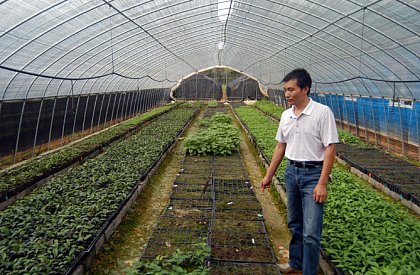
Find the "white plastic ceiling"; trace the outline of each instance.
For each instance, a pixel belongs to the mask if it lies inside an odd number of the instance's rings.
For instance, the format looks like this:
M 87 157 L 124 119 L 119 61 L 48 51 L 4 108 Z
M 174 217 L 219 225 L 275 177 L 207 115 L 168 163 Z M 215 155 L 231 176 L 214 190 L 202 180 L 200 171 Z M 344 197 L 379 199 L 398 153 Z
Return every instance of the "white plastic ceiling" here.
M 0 0 L 0 99 L 5 100 L 130 90 L 134 89 L 172 87 L 183 77 L 200 69 L 222 65 L 237 69 L 254 76 L 263 84 L 270 88 L 281 88 L 279 84 L 284 74 L 296 67 L 304 67 L 310 71 L 314 81 L 313 91 L 318 92 L 372 96 L 398 97 L 412 99 L 420 99 L 420 0 L 414 0 L 310 0 L 306 1 L 300 0 L 156 0 L 152 1 L 116 0 Z

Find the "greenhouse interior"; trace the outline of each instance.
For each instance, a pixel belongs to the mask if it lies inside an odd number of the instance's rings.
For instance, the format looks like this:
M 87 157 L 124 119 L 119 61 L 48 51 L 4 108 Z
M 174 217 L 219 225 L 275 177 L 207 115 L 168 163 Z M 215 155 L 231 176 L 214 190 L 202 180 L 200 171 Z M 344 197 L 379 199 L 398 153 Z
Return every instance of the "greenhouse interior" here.
M 0 6 L 0 274 L 374 274 L 420 274 L 420 50 L 420 0 L 247 0 L 3 0 Z

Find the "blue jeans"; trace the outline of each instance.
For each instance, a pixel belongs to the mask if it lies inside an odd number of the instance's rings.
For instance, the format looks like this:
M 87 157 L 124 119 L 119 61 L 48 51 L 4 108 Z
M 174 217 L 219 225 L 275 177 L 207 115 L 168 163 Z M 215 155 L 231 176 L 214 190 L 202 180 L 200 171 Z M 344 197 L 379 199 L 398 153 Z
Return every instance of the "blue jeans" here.
M 289 265 L 294 268 L 303 270 L 303 275 L 313 274 L 317 274 L 320 252 L 320 242 L 322 230 L 324 204 L 316 203 L 313 198 L 313 191 L 320 177 L 322 170 L 322 166 L 311 168 L 300 168 L 293 166 L 289 163 L 286 169 L 285 178 L 286 186 L 286 190 L 288 198 L 287 206 L 288 218 L 288 228 L 291 230 L 292 236 L 289 249 Z

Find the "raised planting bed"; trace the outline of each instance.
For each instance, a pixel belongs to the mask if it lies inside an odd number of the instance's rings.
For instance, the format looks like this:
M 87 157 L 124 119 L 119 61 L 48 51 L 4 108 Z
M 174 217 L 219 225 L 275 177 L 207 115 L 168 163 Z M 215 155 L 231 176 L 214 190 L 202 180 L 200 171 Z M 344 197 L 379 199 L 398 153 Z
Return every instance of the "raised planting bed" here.
M 171 203 L 164 212 L 163 217 L 172 218 L 179 218 L 194 219 L 203 220 L 208 219 L 212 219 L 213 211 L 213 207 L 211 206 L 192 206 L 192 205 L 185 207 L 183 207 L 179 205 L 175 205 Z
M 402 271 L 402 274 L 413 274 L 420 269 L 420 241 L 420 221 L 409 213 L 402 205 L 385 198 L 352 173 L 343 166 L 335 165 L 333 169 L 333 182 L 328 185 L 329 198 L 325 210 L 323 237 L 322 241 L 323 251 L 339 271 L 350 274 L 394 274 L 398 271 Z M 253 136 L 260 137 L 254 142 L 269 152 L 273 151 L 276 144 L 265 140 L 259 136 L 260 130 L 259 126 L 262 122 L 258 119 L 262 114 L 254 108 L 242 107 L 235 110 Z M 275 132 L 279 125 L 266 123 L 266 132 Z
M 211 260 L 218 260 L 240 262 L 247 262 L 262 263 L 266 262 L 269 263 L 273 263 L 273 258 L 272 251 L 270 247 L 252 246 L 239 245 L 235 247 L 236 246 L 229 246 L 211 245 L 211 254 L 210 256 Z
M 247 263 L 233 262 L 215 261 L 211 261 L 210 266 L 211 266 L 210 273 L 212 275 L 238 274 L 266 275 L 267 274 L 280 274 L 280 273 L 276 265 L 271 263 L 267 264 L 263 263 Z
M 108 129 L 81 140 L 73 144 L 27 161 L 12 168 L 3 169 L 0 173 L 0 210 L 4 209 L 18 198 L 24 196 L 37 186 L 45 182 L 45 179 L 60 172 L 73 165 L 83 162 L 86 158 L 91 157 L 103 151 L 105 147 L 123 138 L 148 122 L 167 112 L 180 104 L 173 104 L 160 107 L 135 117 Z
M 367 175 L 399 195 L 403 198 L 414 203 L 418 206 L 420 206 L 420 171 L 419 167 L 377 149 L 356 147 L 352 145 L 338 144 L 337 147 L 337 156 L 345 160 L 350 165 Z
M 138 133 L 119 143 L 109 146 L 104 153 L 87 161 L 64 174 L 54 178 L 42 187 L 37 189 L 31 194 L 23 198 L 0 213 L 0 258 L 0 274 L 7 274 L 11 272 L 36 274 L 73 272 L 85 255 L 86 251 L 90 251 L 97 242 L 103 242 L 103 238 L 112 234 L 111 226 L 120 223 L 115 217 L 138 186 L 139 182 L 145 179 L 150 171 L 179 134 L 198 109 L 181 107 L 168 114 L 163 115 L 151 124 L 146 126 Z
M 261 101 L 257 101 L 254 106 L 256 107 L 265 113 L 278 120 L 280 120 L 282 114 L 284 110 L 283 108 L 278 106 L 267 100 L 259 100 Z
M 236 220 L 234 219 L 245 221 L 259 221 L 263 220 L 262 209 L 217 209 L 217 211 L 215 211 L 215 217 L 216 219 L 225 220 Z
M 212 230 L 212 244 L 216 246 L 256 246 L 269 247 L 270 245 L 265 233 L 260 233 L 244 232 L 233 230 Z

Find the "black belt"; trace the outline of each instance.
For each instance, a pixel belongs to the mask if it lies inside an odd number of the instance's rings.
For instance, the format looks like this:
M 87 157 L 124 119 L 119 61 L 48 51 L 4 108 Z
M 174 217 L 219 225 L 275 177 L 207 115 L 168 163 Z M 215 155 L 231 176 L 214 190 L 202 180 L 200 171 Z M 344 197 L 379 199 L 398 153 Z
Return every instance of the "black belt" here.
M 314 168 L 319 167 L 323 165 L 323 161 L 299 161 L 289 160 L 289 163 L 293 166 L 300 168 Z

